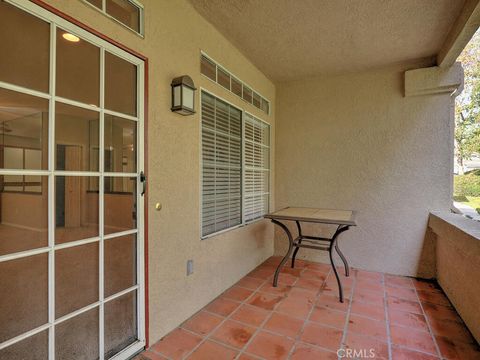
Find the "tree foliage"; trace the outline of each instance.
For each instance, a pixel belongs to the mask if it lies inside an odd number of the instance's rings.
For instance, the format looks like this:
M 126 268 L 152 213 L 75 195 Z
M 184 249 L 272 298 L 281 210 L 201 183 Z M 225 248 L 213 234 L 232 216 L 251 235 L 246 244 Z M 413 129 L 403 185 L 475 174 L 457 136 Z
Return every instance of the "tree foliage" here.
M 464 89 L 462 93 L 456 98 L 455 119 L 455 153 L 458 165 L 461 172 L 463 171 L 463 164 L 464 160 L 468 159 L 475 153 L 480 153 L 480 31 L 477 32 L 457 60 L 461 62 L 465 72 Z

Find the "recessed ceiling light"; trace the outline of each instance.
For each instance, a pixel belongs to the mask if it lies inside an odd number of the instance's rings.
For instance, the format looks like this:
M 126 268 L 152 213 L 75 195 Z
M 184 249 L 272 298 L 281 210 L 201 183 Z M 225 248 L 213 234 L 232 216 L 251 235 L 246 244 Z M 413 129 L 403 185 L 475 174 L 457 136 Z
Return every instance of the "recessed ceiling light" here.
M 61 36 L 68 41 L 73 42 L 79 42 L 80 40 L 80 38 L 70 33 L 65 33 Z

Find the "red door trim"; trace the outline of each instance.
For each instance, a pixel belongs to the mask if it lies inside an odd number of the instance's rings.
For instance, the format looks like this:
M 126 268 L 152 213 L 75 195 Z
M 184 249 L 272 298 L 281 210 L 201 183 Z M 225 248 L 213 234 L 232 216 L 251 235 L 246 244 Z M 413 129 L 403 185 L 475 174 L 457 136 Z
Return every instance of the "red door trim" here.
M 144 168 L 143 170 L 148 180 L 148 101 L 149 97 L 148 86 L 148 58 L 142 54 L 124 45 L 92 28 L 69 15 L 44 2 L 43 0 L 30 0 L 30 1 L 60 17 L 74 24 L 100 38 L 110 43 L 144 61 L 145 66 L 144 71 L 144 155 Z M 148 258 L 148 183 L 147 181 L 144 197 L 144 256 L 145 272 L 144 276 L 145 286 L 145 328 L 146 348 L 149 347 L 149 295 Z

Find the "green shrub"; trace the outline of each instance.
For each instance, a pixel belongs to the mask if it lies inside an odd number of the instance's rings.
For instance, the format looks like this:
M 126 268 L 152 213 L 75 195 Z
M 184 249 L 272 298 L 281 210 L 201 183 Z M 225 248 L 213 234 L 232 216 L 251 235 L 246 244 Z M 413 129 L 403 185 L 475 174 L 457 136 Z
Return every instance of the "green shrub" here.
M 453 198 L 454 201 L 459 202 L 467 202 L 469 201 L 467 197 L 464 195 L 454 195 Z
M 480 197 L 480 170 L 474 170 L 464 175 L 458 175 L 454 176 L 454 192 L 455 196 L 467 196 Z

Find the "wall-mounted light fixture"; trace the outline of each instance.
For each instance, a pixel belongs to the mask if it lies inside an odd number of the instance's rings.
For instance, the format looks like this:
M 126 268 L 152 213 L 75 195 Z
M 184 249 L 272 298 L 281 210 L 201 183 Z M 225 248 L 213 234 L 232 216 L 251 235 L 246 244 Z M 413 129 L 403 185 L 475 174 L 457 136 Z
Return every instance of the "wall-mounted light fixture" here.
M 183 75 L 185 76 L 178 77 L 172 80 L 171 86 L 172 88 L 172 104 L 171 111 L 183 115 L 191 115 L 195 113 L 194 105 L 195 92 L 196 88 L 195 87 L 192 79 L 187 75 Z

